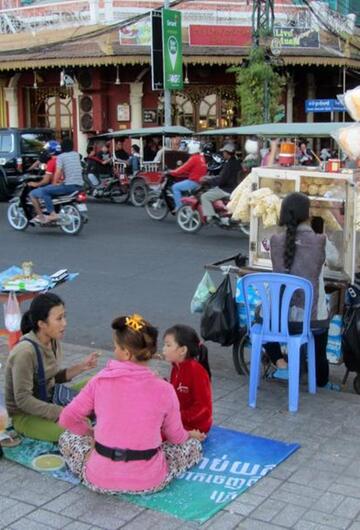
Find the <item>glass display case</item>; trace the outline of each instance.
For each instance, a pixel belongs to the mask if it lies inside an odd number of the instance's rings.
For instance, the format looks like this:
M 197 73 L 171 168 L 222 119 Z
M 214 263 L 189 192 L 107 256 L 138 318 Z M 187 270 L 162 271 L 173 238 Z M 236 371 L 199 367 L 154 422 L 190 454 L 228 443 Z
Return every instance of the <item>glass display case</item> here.
M 300 191 L 309 196 L 311 203 L 311 220 L 313 228 L 316 232 L 325 233 L 328 239 L 328 255 L 331 256 L 326 265 L 325 277 L 329 279 L 353 281 L 355 270 L 355 250 L 356 240 L 355 223 L 357 192 L 357 183 L 360 179 L 360 170 L 344 170 L 335 173 L 323 172 L 313 168 L 294 168 L 260 167 L 253 169 L 251 174 L 254 190 L 262 188 L 268 188 L 281 199 L 291 192 Z M 265 227 L 261 217 L 256 216 L 251 208 L 250 228 L 249 267 L 271 270 L 270 247 L 270 239 L 272 235 L 282 229 L 277 225 Z

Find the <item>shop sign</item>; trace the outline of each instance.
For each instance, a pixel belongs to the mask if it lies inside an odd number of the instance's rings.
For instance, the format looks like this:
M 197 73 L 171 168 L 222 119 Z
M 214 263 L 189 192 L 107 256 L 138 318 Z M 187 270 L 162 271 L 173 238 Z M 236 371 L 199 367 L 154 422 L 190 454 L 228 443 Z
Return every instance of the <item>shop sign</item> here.
M 183 71 L 182 46 L 181 12 L 168 9 L 163 9 L 163 18 L 162 23 L 163 33 L 164 85 L 165 89 L 173 90 L 183 89 Z
M 130 46 L 151 46 L 151 21 L 149 16 L 139 22 L 124 27 L 119 30 L 119 41 L 121 45 Z
M 310 28 L 284 27 L 279 26 L 275 26 L 273 31 L 274 39 L 277 39 L 282 47 L 287 48 L 292 48 L 296 47 L 305 48 L 319 48 L 320 44 L 319 33 L 318 31 Z
M 310 113 L 310 112 L 314 113 L 327 112 L 345 112 L 346 110 L 339 100 L 335 99 L 307 99 L 305 102 L 305 112 Z
M 157 113 L 157 109 L 143 109 L 143 123 L 146 124 L 157 124 L 157 117 L 158 119 Z
M 129 104 L 125 103 L 123 104 L 121 104 L 117 105 L 117 121 L 119 122 L 126 121 L 130 121 L 130 108 Z
M 320 46 L 319 32 L 313 29 L 309 28 L 308 29 L 302 28 L 295 28 L 280 26 L 274 26 L 274 38 L 279 40 L 282 47 L 285 48 L 319 48 Z
M 199 25 L 193 25 L 189 24 L 189 42 L 190 46 L 215 46 L 242 47 L 251 46 L 252 40 L 252 28 L 249 26 Z

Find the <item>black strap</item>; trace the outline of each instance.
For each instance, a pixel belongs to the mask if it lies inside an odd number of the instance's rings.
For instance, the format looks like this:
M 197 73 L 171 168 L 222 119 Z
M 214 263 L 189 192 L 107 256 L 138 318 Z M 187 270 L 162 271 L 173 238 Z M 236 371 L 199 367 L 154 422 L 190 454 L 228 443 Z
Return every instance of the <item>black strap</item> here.
M 114 461 L 122 461 L 149 460 L 158 452 L 158 448 L 154 449 L 142 450 L 134 450 L 126 449 L 110 448 L 99 443 L 100 442 L 95 442 L 95 449 L 97 452 L 99 454 Z
M 45 374 L 43 361 L 42 358 L 39 346 L 36 342 L 26 337 L 21 340 L 31 343 L 35 350 L 36 355 L 37 359 L 38 369 L 38 378 L 39 396 L 40 400 L 47 402 L 48 399 Z

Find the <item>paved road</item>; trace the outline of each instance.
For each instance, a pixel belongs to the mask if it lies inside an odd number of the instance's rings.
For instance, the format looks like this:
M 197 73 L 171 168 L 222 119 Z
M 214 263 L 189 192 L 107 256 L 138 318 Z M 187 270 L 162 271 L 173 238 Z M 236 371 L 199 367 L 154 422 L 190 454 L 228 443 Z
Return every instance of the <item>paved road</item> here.
M 89 203 L 90 222 L 79 236 L 73 237 L 52 229 L 29 229 L 24 232 L 15 232 L 8 224 L 6 218 L 6 203 L 0 203 L 0 270 L 29 259 L 34 262 L 36 272 L 51 273 L 61 268 L 79 272 L 80 276 L 71 284 L 64 285 L 56 290 L 66 301 L 68 313 L 68 326 L 66 341 L 81 345 L 94 345 L 105 348 L 111 345 L 110 321 L 114 316 L 134 311 L 141 313 L 163 329 L 176 322 L 197 323 L 199 318 L 191 315 L 189 309 L 190 300 L 194 290 L 203 273 L 203 265 L 247 249 L 247 241 L 244 236 L 236 232 L 226 232 L 214 227 L 206 227 L 195 235 L 188 235 L 179 230 L 172 217 L 162 222 L 151 221 L 144 210 L 125 205 L 116 205 L 109 203 Z M 216 272 L 213 279 L 221 279 Z

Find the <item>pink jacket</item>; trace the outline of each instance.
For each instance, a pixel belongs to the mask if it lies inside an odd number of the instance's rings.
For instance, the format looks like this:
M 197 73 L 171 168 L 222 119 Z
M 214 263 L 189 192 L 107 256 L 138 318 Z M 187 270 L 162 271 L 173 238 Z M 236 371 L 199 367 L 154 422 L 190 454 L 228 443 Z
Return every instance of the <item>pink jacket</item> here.
M 97 420 L 94 430 L 95 440 L 108 447 L 124 449 L 143 450 L 161 447 L 163 433 L 168 442 L 179 445 L 188 439 L 188 433 L 182 425 L 178 398 L 171 384 L 163 380 L 149 369 L 131 362 L 123 362 L 111 360 L 85 387 L 73 401 L 63 409 L 58 424 L 76 434 L 83 435 L 88 433 L 89 426 L 87 418 L 94 410 Z M 168 471 L 165 457 L 161 448 L 154 457 L 146 461 L 116 462 L 98 454 L 94 449 L 86 463 L 85 476 L 89 482 L 99 487 L 117 491 L 122 490 L 137 491 L 150 489 L 160 484 L 164 479 Z

